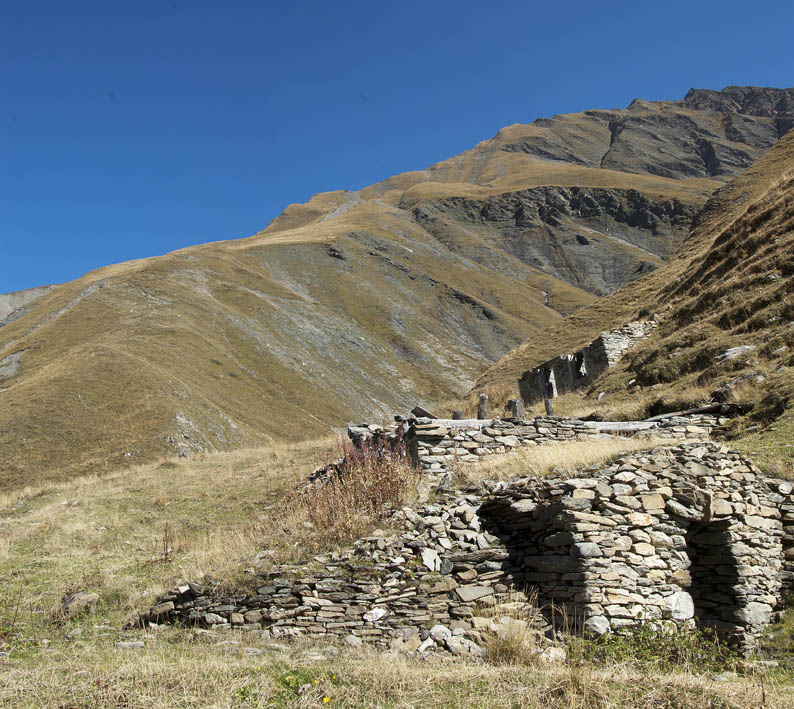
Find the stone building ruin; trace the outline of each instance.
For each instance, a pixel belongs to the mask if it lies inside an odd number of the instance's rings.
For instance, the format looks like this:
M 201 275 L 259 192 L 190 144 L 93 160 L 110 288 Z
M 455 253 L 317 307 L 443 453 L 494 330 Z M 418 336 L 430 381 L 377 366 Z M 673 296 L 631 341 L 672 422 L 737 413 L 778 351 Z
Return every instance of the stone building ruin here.
M 558 356 L 534 368 L 524 372 L 518 381 L 520 396 L 527 406 L 544 399 L 550 399 L 591 385 L 598 376 L 617 363 L 632 346 L 649 335 L 659 324 L 655 319 L 646 321 L 633 321 L 615 329 L 603 333 L 585 348 L 574 353 Z
M 397 510 L 387 525 L 392 530 L 361 539 L 345 552 L 317 556 L 310 565 L 283 566 L 261 573 L 255 594 L 231 596 L 193 582 L 173 589 L 140 618 L 140 623 L 180 622 L 222 628 L 257 629 L 269 638 L 300 636 L 358 644 L 366 641 L 384 649 L 424 652 L 438 650 L 477 655 L 487 627 L 514 620 L 497 617 L 500 607 L 536 599 L 539 637 L 555 637 L 555 626 L 598 634 L 647 623 L 708 627 L 742 648 L 751 649 L 765 625 L 775 618 L 784 596 L 794 590 L 794 501 L 791 483 L 766 477 L 756 466 L 719 443 L 699 441 L 624 456 L 610 465 L 578 477 L 524 478 L 461 490 L 439 488 L 433 504 Z M 495 609 L 496 617 L 483 618 L 483 607 Z
M 508 538 L 515 563 L 524 569 L 524 582 L 537 588 L 538 595 L 564 609 L 583 628 L 599 634 L 648 621 L 672 620 L 709 628 L 745 648 L 750 648 L 784 596 L 792 590 L 792 561 L 787 558 L 794 549 L 791 483 L 765 478 L 758 468 L 718 443 L 687 444 L 626 457 L 587 477 L 564 480 L 533 480 L 507 485 L 483 503 L 481 514 Z

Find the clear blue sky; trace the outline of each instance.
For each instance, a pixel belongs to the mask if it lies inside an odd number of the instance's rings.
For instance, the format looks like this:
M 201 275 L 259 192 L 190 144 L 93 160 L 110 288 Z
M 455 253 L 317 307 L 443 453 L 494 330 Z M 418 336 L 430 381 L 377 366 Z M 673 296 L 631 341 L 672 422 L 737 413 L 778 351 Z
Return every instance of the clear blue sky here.
M 492 136 L 502 126 L 563 112 L 626 106 L 635 96 L 651 100 L 681 98 L 690 87 L 719 89 L 728 84 L 794 85 L 791 45 L 794 5 L 779 0 L 663 2 L 516 2 L 334 0 L 278 2 L 111 0 L 0 0 L 0 293 L 73 279 L 94 268 L 124 260 L 160 254 L 192 244 L 247 236 L 261 229 L 287 205 L 328 189 L 356 189 L 396 173 L 424 167 Z

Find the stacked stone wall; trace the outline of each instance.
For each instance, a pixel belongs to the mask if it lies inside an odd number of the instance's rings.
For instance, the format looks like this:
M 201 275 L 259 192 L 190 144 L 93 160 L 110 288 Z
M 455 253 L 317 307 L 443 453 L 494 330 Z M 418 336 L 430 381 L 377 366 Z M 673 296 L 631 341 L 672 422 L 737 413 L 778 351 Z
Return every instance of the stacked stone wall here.
M 405 435 L 405 441 L 416 463 L 423 471 L 439 474 L 445 472 L 456 462 L 475 462 L 485 457 L 507 453 L 521 447 L 545 445 L 580 440 L 595 440 L 618 434 L 631 435 L 640 434 L 672 439 L 708 439 L 712 431 L 728 421 L 708 414 L 688 417 L 674 417 L 654 422 L 595 422 L 557 417 L 540 417 L 529 420 L 515 421 L 497 419 L 485 421 L 469 420 L 464 422 L 418 419 L 409 426 Z
M 494 609 L 498 622 L 514 622 L 500 609 L 526 605 L 527 597 L 537 598 L 536 632 L 553 638 L 552 625 L 565 618 L 572 628 L 601 633 L 649 622 L 710 626 L 744 647 L 750 647 L 794 583 L 794 502 L 791 483 L 768 478 L 737 453 L 713 442 L 697 442 L 626 456 L 585 478 L 549 479 L 527 478 L 444 494 L 433 505 L 397 510 L 389 523 L 393 533 L 377 533 L 339 554 L 317 556 L 304 566 L 282 566 L 262 574 L 255 593 L 230 597 L 196 584 L 185 584 L 161 598 L 140 622 L 179 622 L 229 628 L 255 628 L 272 637 L 300 636 L 343 639 L 352 644 L 368 641 L 385 648 L 425 651 L 441 648 L 457 653 L 481 653 L 482 632 L 495 623 L 487 609 Z
M 745 645 L 751 645 L 792 583 L 791 539 L 784 539 L 783 525 L 788 515 L 781 509 L 791 504 L 791 484 L 764 478 L 757 468 L 732 451 L 712 443 L 657 451 L 652 457 L 630 456 L 588 478 L 510 485 L 485 504 L 484 516 L 497 520 L 504 532 L 511 532 L 519 553 L 516 560 L 526 571 L 524 579 L 588 629 L 597 632 L 666 619 L 699 622 Z

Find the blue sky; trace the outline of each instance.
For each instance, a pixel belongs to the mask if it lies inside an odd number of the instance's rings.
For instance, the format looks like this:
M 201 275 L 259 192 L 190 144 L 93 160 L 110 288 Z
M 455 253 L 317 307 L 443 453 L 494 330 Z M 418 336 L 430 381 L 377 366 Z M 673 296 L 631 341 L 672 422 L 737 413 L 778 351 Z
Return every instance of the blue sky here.
M 626 106 L 634 97 L 656 100 L 681 98 L 690 87 L 719 88 L 731 84 L 794 86 L 791 46 L 794 4 L 778 2 L 566 2 L 364 2 L 106 1 L 0 0 L 0 293 L 69 280 L 106 264 L 165 253 L 188 245 L 247 236 L 265 227 L 288 204 L 329 189 L 356 189 L 396 173 L 424 167 L 494 135 L 502 126 L 563 112 Z

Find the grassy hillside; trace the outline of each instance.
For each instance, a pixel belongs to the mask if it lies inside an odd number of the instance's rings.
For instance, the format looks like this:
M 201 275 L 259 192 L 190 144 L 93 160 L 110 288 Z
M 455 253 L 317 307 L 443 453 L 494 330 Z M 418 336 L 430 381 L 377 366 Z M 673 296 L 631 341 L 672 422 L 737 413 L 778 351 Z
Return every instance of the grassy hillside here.
M 602 378 L 578 406 L 593 409 L 614 407 L 617 402 L 632 400 L 638 413 L 649 413 L 707 402 L 712 392 L 744 375 L 745 380 L 732 397 L 753 400 L 756 409 L 733 433 L 743 438 L 738 444 L 783 472 L 794 472 L 794 451 L 789 442 L 793 433 L 794 361 L 791 354 L 794 343 L 794 295 L 792 288 L 794 241 L 794 133 L 783 138 L 766 156 L 712 198 L 669 265 L 572 315 L 562 327 L 553 328 L 544 339 L 526 342 L 489 369 L 477 384 L 481 387 L 511 387 L 518 374 L 555 354 L 574 350 L 597 336 L 597 332 L 635 317 L 657 313 L 663 322 L 650 338 L 633 349 L 617 369 Z M 736 347 L 746 348 L 735 359 L 725 353 Z M 609 394 L 599 405 L 594 398 L 600 391 Z
M 6 298 L 4 323 L 0 330 L 0 490 L 131 465 L 167 455 L 231 449 L 317 436 L 352 419 L 373 419 L 420 404 L 429 405 L 463 395 L 483 369 L 526 340 L 556 347 L 553 327 L 588 304 L 596 309 L 565 324 L 584 332 L 602 327 L 601 307 L 615 315 L 613 301 L 598 305 L 597 297 L 659 266 L 680 243 L 699 207 L 717 186 L 769 149 L 794 115 L 786 100 L 792 91 L 737 89 L 708 95 L 697 91 L 678 102 L 634 102 L 628 109 L 570 114 L 507 128 L 469 151 L 420 171 L 397 176 L 357 192 L 333 191 L 286 209 L 266 230 L 250 238 L 189 248 L 165 256 L 110 266 L 42 293 L 29 303 Z M 636 284 L 640 296 L 648 284 Z
M 0 451 L 0 485 L 9 488 L 45 477 L 67 477 L 78 471 L 94 471 L 176 452 L 177 446 L 194 451 L 224 449 L 315 435 L 354 417 L 375 417 L 469 387 L 477 370 L 523 338 L 561 318 L 561 313 L 543 305 L 542 289 L 554 294 L 556 307 L 573 310 L 593 297 L 536 271 L 525 270 L 523 280 L 496 274 L 471 262 L 438 258 L 438 248 L 416 228 L 396 238 L 392 231 L 359 230 L 353 213 L 335 238 L 314 229 L 301 240 L 261 239 L 196 248 L 156 259 L 103 269 L 40 297 L 27 315 L 1 329 L 0 361 L 17 355 L 18 372 L 0 381 Z

